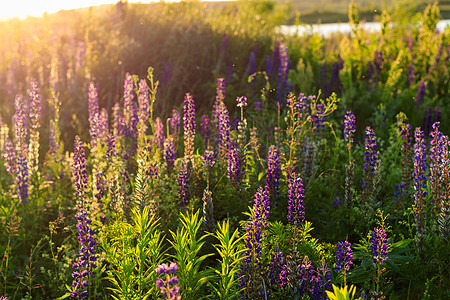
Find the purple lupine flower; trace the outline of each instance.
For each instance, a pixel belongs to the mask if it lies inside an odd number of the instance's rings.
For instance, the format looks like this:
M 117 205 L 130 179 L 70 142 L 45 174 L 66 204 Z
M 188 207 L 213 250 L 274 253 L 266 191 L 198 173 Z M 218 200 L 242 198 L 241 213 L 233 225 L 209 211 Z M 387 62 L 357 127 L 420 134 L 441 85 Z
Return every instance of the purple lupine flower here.
M 165 138 L 164 133 L 164 126 L 162 122 L 160 117 L 157 117 L 155 121 L 155 125 L 154 141 L 159 149 L 164 149 L 164 142 Z
M 141 79 L 139 82 L 139 93 L 138 97 L 139 109 L 139 118 L 141 129 L 142 132 L 145 133 L 147 127 L 147 123 L 149 118 L 150 111 L 149 96 L 149 89 L 145 79 Z
M 290 224 L 299 225 L 305 220 L 304 202 L 304 192 L 302 180 L 300 176 L 293 172 L 290 177 L 288 181 L 288 213 L 287 217 Z
M 316 96 L 315 95 L 307 97 L 302 93 L 300 93 L 298 97 L 298 102 L 295 106 L 295 108 L 299 110 L 299 118 L 303 118 L 304 119 L 308 117 L 309 116 L 309 112 L 310 102 L 314 102 L 316 100 Z
M 163 279 L 157 277 L 156 285 L 160 290 L 162 294 L 165 299 L 177 300 L 181 300 L 181 295 L 178 295 L 180 288 L 177 284 L 178 282 L 178 276 L 172 276 L 178 269 L 177 263 L 173 262 L 168 267 L 165 263 L 158 265 L 155 271 L 157 274 L 164 275 Z
M 8 300 L 8 298 L 4 296 L 0 296 L 0 300 Z
M 414 101 L 417 105 L 419 105 L 421 104 L 426 92 L 426 85 L 425 81 L 421 80 L 419 83 L 419 86 L 417 94 Z
M 5 160 L 4 165 L 6 168 L 7 173 L 11 175 L 15 175 L 17 171 L 16 166 L 17 161 L 16 160 L 16 154 L 14 146 L 10 139 L 7 137 L 5 140 L 5 146 L 4 144 L 5 151 L 1 154 L 3 154 L 4 162 Z
M 81 208 L 84 208 L 85 201 L 87 197 L 88 182 L 86 164 L 85 150 L 82 142 L 78 135 L 77 137 L 76 135 L 74 143 L 74 151 L 73 170 L 75 186 L 76 191 L 77 205 L 81 212 Z
M 195 107 L 193 97 L 188 93 L 186 93 L 184 101 L 184 112 L 183 116 L 184 134 L 185 153 L 185 157 L 189 158 L 193 155 L 194 151 L 194 142 L 196 125 L 195 120 Z
M 88 281 L 96 274 L 95 270 L 97 267 L 96 261 L 97 261 L 96 255 L 96 250 L 94 249 L 96 242 L 93 237 L 95 235 L 95 231 L 91 227 L 92 222 L 87 215 L 86 211 L 83 207 L 77 216 L 77 221 L 78 241 L 80 245 L 79 256 L 78 262 L 74 263 L 72 266 L 75 271 L 72 274 L 73 280 L 72 287 L 76 289 L 71 293 L 71 297 L 81 299 L 88 296 Z
M 213 151 L 207 150 L 205 150 L 204 154 L 202 156 L 203 163 L 204 167 L 211 168 L 214 164 L 214 155 Z
M 219 78 L 217 79 L 216 88 L 216 99 L 214 103 L 212 113 L 211 120 L 216 131 L 215 134 L 217 134 L 220 129 L 220 116 L 222 108 L 221 107 L 223 101 L 225 97 L 225 82 L 223 78 Z
M 280 67 L 280 44 L 278 40 L 277 39 L 274 43 L 274 45 L 272 53 L 271 65 L 270 70 L 268 70 L 266 71 L 271 71 L 266 73 L 269 77 L 269 79 L 272 83 L 274 80 L 276 75 L 277 77 Z
M 240 163 L 238 153 L 235 147 L 230 147 L 228 151 L 228 159 L 227 172 L 228 178 L 232 186 L 236 187 L 239 185 L 240 181 L 240 177 L 241 173 L 240 172 Z
M 373 261 L 372 266 L 376 267 L 384 263 L 388 258 L 388 251 L 387 236 L 383 229 L 380 227 L 375 227 L 371 235 L 372 236 L 371 241 L 371 248 L 373 255 Z
M 347 109 L 345 116 L 344 117 L 344 139 L 346 142 L 347 140 L 349 144 L 353 143 L 353 135 L 356 131 L 355 123 L 356 119 L 356 118 L 352 111 L 348 111 Z
M 126 133 L 126 126 L 124 117 L 122 111 L 121 111 L 119 103 L 118 102 L 112 107 L 114 119 L 114 134 L 116 138 L 123 137 L 125 137 Z
M 253 299 L 260 293 L 257 289 L 258 284 L 252 280 L 256 271 L 255 268 L 262 268 L 261 258 L 262 228 L 267 226 L 267 219 L 269 214 L 270 204 L 267 189 L 259 188 L 255 196 L 253 209 L 253 213 L 247 224 L 246 230 L 247 234 L 245 239 L 246 247 L 241 265 L 241 271 L 239 274 L 239 289 L 241 289 L 241 296 L 247 299 Z
M 91 137 L 91 144 L 95 146 L 96 140 L 100 132 L 99 128 L 99 115 L 98 94 L 94 82 L 90 82 L 89 89 L 88 106 L 88 110 L 89 114 L 88 119 L 90 126 L 89 132 Z
M 247 105 L 247 98 L 244 96 L 240 96 L 242 97 L 237 97 L 236 102 L 237 100 L 237 107 L 246 107 Z
M 149 165 L 148 175 L 151 180 L 153 180 L 157 179 L 158 175 L 158 165 L 156 161 L 151 161 Z
M 188 202 L 189 197 L 188 176 L 187 163 L 183 160 L 181 167 L 179 171 L 178 184 L 179 184 L 178 193 L 180 197 L 180 201 L 182 206 L 185 206 Z
M 333 201 L 333 207 L 335 207 L 336 208 L 341 206 L 342 204 L 341 198 L 338 196 L 336 196 Z
M 373 77 L 374 73 L 374 69 L 372 63 L 369 61 L 367 61 L 366 68 L 365 77 L 366 83 L 369 83 Z
M 276 201 L 276 205 L 278 206 L 279 194 L 279 186 L 280 174 L 281 172 L 278 151 L 275 145 L 271 145 L 269 148 L 267 158 L 267 163 L 268 167 L 267 171 L 266 184 L 272 196 L 274 196 Z
M 300 267 L 300 271 L 298 273 L 298 278 L 300 281 L 300 286 L 298 286 L 298 289 L 301 296 L 305 295 L 311 291 L 310 286 L 311 280 L 313 277 L 315 272 L 310 260 L 308 256 L 305 256 Z
M 95 188 L 94 197 L 101 208 L 102 204 L 102 201 L 104 197 L 106 190 L 106 182 L 104 176 L 105 175 L 101 172 L 99 172 L 95 174 Z
M 262 111 L 262 102 L 260 101 L 256 101 L 255 104 L 255 111 L 260 112 Z
M 164 158 L 167 165 L 167 167 L 169 170 L 173 168 L 175 160 L 175 152 L 173 143 L 171 138 L 169 138 L 165 140 L 164 145 Z
M 134 113 L 135 108 L 133 102 L 134 104 L 133 98 L 134 100 L 133 87 L 133 82 L 132 77 L 130 73 L 126 73 L 124 83 L 124 94 L 123 98 L 124 116 L 126 126 L 126 134 L 129 138 L 131 135 L 131 130 L 132 132 L 131 123 L 132 117 Z
M 424 134 L 420 127 L 415 128 L 414 163 L 414 171 L 413 175 L 414 179 L 414 188 L 415 192 L 414 196 L 415 202 L 415 207 L 416 237 L 416 244 L 419 252 L 423 251 L 423 241 L 426 235 L 426 218 L 427 176 L 425 175 L 426 169 L 426 142 Z
M 440 122 L 437 122 L 432 125 L 433 131 L 429 134 L 431 135 L 430 162 L 430 183 L 431 191 L 435 207 L 436 209 L 443 197 L 442 176 L 444 166 L 445 152 L 445 148 L 447 143 L 447 139 L 439 129 L 440 125 Z
M 351 267 L 353 264 L 352 260 L 353 258 L 353 252 L 351 248 L 351 243 L 347 241 L 337 242 L 336 259 L 336 266 L 335 270 L 337 274 L 338 273 L 342 270 L 344 274 L 349 271 Z
M 316 300 L 322 299 L 324 294 L 326 290 L 330 290 L 332 288 L 331 279 L 331 270 L 327 266 L 325 260 L 322 260 L 322 262 L 316 270 L 315 274 L 311 277 L 310 282 L 310 289 L 308 293 L 311 298 Z
M 283 289 L 287 286 L 287 267 L 285 263 L 285 259 L 282 252 L 278 249 L 274 249 L 271 254 L 271 261 L 269 265 L 270 272 L 269 277 L 270 282 L 271 286 Z
M 99 137 L 101 138 L 103 144 L 109 131 L 109 128 L 108 113 L 106 109 L 107 108 L 102 108 L 99 115 L 98 120 L 98 127 L 97 125 Z
M 407 73 L 407 82 L 410 86 L 414 84 L 415 82 L 415 69 L 413 64 L 412 63 L 408 66 Z
M 20 199 L 23 205 L 24 204 L 28 203 L 28 189 L 29 175 L 27 161 L 26 157 L 23 156 L 22 153 L 19 153 L 17 158 L 17 162 L 16 169 L 17 167 L 16 179 L 16 186 L 18 199 Z
M 234 116 L 231 122 L 230 129 L 232 131 L 238 130 L 238 128 L 240 121 L 240 117 L 238 116 Z
M 172 117 L 170 118 L 171 134 L 177 138 L 179 138 L 178 137 L 180 130 L 180 115 L 178 111 L 174 109 L 173 111 L 172 109 Z
M 204 143 L 204 146 L 206 149 L 209 143 L 209 139 L 211 134 L 210 124 L 210 120 L 208 115 L 202 115 L 201 117 L 200 130 L 200 134 L 202 138 Z
M 317 133 L 319 135 L 323 134 L 324 128 L 325 116 L 324 118 L 325 109 L 325 105 L 322 103 L 318 103 L 316 106 L 316 110 L 314 114 L 311 117 L 314 128 L 314 129 Z
M 377 73 L 380 74 L 383 66 L 384 59 L 382 51 L 375 51 L 374 56 L 374 64 L 376 68 Z
M 284 43 L 281 43 L 279 47 L 280 59 L 280 63 L 278 73 L 278 77 L 277 90 L 276 101 L 279 102 L 284 101 L 286 90 L 285 92 L 286 86 L 286 81 L 288 69 L 288 59 L 289 61 L 287 47 Z
M 27 135 L 27 130 L 26 123 L 27 125 L 26 105 L 23 100 L 21 96 L 16 96 L 15 101 L 15 106 L 16 112 L 13 118 L 14 127 L 15 131 L 15 138 L 14 140 L 17 153 L 21 153 L 25 157 L 27 157 L 27 147 L 26 143 Z
M 31 129 L 38 130 L 40 126 L 39 120 L 41 116 L 41 104 L 40 89 L 39 89 L 37 81 L 33 79 L 32 81 L 31 79 L 30 96 L 30 109 L 29 116 L 31 125 Z
M 117 155 L 116 150 L 115 136 L 112 134 L 108 134 L 107 137 L 107 146 L 106 157 L 109 163 L 113 160 L 111 159 Z
M 227 151 L 229 147 L 230 139 L 230 125 L 229 114 L 227 108 L 223 102 L 221 101 L 219 104 L 218 119 L 219 137 L 218 139 L 220 155 L 221 161 L 223 162 L 226 160 L 227 156 Z
M 363 177 L 362 184 L 364 196 L 364 201 L 368 201 L 368 198 L 372 190 L 373 186 L 372 186 L 375 173 L 375 169 L 377 162 L 378 156 L 377 145 L 374 131 L 367 125 L 365 132 L 365 143 L 364 160 L 365 162 L 363 166 Z

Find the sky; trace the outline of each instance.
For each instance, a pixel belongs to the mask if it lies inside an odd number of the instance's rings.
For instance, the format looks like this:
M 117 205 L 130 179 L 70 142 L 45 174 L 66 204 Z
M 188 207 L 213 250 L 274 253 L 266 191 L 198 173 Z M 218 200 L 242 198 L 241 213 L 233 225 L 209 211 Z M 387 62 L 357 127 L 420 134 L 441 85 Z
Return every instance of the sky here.
M 105 4 L 109 4 L 118 2 L 118 0 L 2 0 L 0 7 L 0 19 L 14 18 L 15 17 L 24 18 L 28 16 L 41 16 L 44 12 L 53 13 L 63 9 L 65 10 L 83 7 L 87 7 Z M 130 2 L 138 2 L 147 3 L 152 1 L 139 0 L 141 1 L 127 1 Z

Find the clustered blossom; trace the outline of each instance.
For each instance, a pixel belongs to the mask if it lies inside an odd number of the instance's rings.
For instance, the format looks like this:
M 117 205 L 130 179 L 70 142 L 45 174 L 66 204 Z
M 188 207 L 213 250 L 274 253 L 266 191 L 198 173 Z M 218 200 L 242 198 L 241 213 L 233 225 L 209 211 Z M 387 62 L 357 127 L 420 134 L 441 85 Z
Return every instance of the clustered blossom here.
M 230 147 L 228 154 L 227 174 L 231 184 L 235 187 L 237 187 L 240 181 L 240 163 L 238 153 L 235 147 Z
M 322 299 L 324 294 L 326 290 L 330 290 L 332 286 L 331 281 L 331 271 L 327 266 L 324 259 L 322 262 L 316 270 L 315 274 L 312 277 L 310 283 L 310 290 L 308 294 L 314 299 Z
M 180 197 L 181 205 L 183 206 L 187 204 L 189 196 L 188 180 L 188 176 L 187 163 L 183 161 L 179 172 L 178 185 L 179 183 L 178 193 Z
M 200 134 L 202 138 L 205 148 L 206 148 L 209 143 L 209 139 L 211 134 L 210 124 L 210 120 L 208 115 L 202 115 L 201 117 L 200 130 Z
M 5 140 L 3 156 L 4 160 L 4 165 L 6 168 L 7 173 L 11 175 L 15 175 L 16 171 L 16 156 L 15 149 L 13 144 L 9 138 L 6 138 Z
M 28 160 L 27 160 L 31 172 L 37 172 L 38 168 L 39 158 L 39 149 L 40 145 L 39 140 L 40 133 L 39 132 L 40 124 L 39 120 L 41 115 L 41 111 L 40 90 L 36 80 L 32 80 L 30 90 L 30 103 L 29 118 L 31 127 L 30 130 L 30 136 L 28 148 Z
M 226 159 L 230 141 L 230 123 L 229 114 L 227 108 L 223 102 L 219 102 L 218 120 L 219 136 L 218 140 L 219 146 L 219 152 L 221 160 L 224 161 Z
M 216 88 L 216 98 L 215 102 L 213 106 L 212 115 L 212 121 L 218 130 L 219 126 L 219 116 L 221 108 L 220 107 L 221 103 L 225 98 L 225 82 L 224 78 L 219 78 L 217 79 Z
M 174 165 L 175 160 L 175 156 L 174 145 L 171 139 L 172 138 L 169 138 L 165 140 L 164 145 L 164 158 L 167 165 L 168 169 L 172 169 Z
M 109 131 L 109 123 L 108 119 L 109 117 L 106 108 L 102 108 L 98 119 L 98 128 L 100 137 L 102 137 L 102 142 L 104 138 Z
M 116 150 L 115 136 L 111 134 L 108 134 L 107 137 L 107 144 L 106 157 L 109 163 L 110 161 L 111 163 L 112 158 L 116 156 L 117 155 Z
M 344 139 L 346 142 L 347 140 L 349 144 L 353 143 L 353 134 L 354 134 L 356 130 L 355 125 L 356 118 L 352 112 L 353 111 L 346 111 L 346 113 L 344 117 Z
M 422 80 L 419 82 L 419 86 L 417 94 L 414 101 L 418 105 L 420 105 L 425 95 L 426 91 L 426 85 L 424 81 Z
M 269 147 L 267 161 L 268 167 L 266 181 L 266 185 L 271 193 L 275 198 L 277 204 L 278 206 L 279 194 L 279 186 L 280 174 L 281 172 L 278 151 L 274 144 Z
M 149 100 L 149 89 L 145 79 L 141 79 L 139 82 L 139 93 L 138 97 L 139 109 L 139 118 L 141 125 L 141 129 L 144 133 L 147 127 L 147 122 L 149 118 L 150 107 Z
M 211 168 L 214 164 L 214 155 L 213 151 L 207 150 L 205 150 L 204 154 L 202 156 L 203 163 L 204 167 Z
M 126 72 L 124 83 L 124 94 L 123 98 L 124 116 L 126 127 L 126 136 L 131 137 L 136 133 L 132 120 L 136 110 L 135 103 L 133 100 L 134 99 L 133 88 L 133 82 L 131 74 L 127 73 Z
M 244 96 L 240 96 L 242 97 L 237 97 L 236 102 L 237 100 L 237 107 L 242 107 L 240 108 L 247 106 L 247 98 Z
M 319 135 L 323 133 L 325 124 L 324 126 L 325 118 L 324 116 L 325 112 L 325 106 L 323 103 L 319 103 L 316 105 L 316 109 L 315 113 L 311 116 L 312 122 L 314 126 L 314 129 Z
M 97 138 L 100 133 L 100 131 L 98 127 L 99 123 L 99 115 L 98 94 L 94 82 L 90 82 L 89 88 L 88 107 L 88 112 L 89 114 L 88 119 L 90 126 L 89 132 L 90 134 L 93 145 L 95 145 L 96 141 Z
M 304 192 L 303 185 L 301 177 L 294 172 L 291 176 L 288 181 L 288 213 L 287 218 L 290 223 L 295 225 L 299 225 L 305 220 L 304 201 L 303 203 L 304 197 Z
M 371 241 L 371 248 L 373 255 L 373 261 L 372 265 L 375 267 L 384 263 L 388 258 L 388 252 L 387 235 L 381 227 L 375 227 L 371 235 L 372 236 Z
M 262 111 L 262 102 L 260 101 L 256 101 L 254 105 L 255 105 L 255 111 L 260 112 Z
M 154 142 L 155 142 L 157 147 L 161 149 L 165 148 L 164 147 L 164 142 L 165 138 L 164 133 L 164 126 L 162 122 L 160 117 L 157 117 L 155 121 L 155 125 Z
M 97 267 L 96 261 L 97 259 L 95 255 L 96 253 L 95 247 L 96 243 L 93 237 L 95 234 L 91 227 L 92 221 L 88 218 L 86 210 L 83 208 L 77 216 L 77 221 L 78 241 L 80 245 L 79 256 L 78 262 L 74 263 L 72 266 L 75 271 L 72 274 L 73 280 L 72 287 L 76 289 L 71 292 L 71 297 L 79 299 L 86 298 L 88 294 L 87 288 L 89 279 L 96 274 L 95 270 Z
M 31 127 L 36 130 L 39 129 L 40 125 L 39 121 L 41 114 L 41 104 L 40 89 L 39 89 L 37 81 L 33 79 L 32 81 L 31 79 L 30 96 L 30 110 L 29 115 L 30 119 Z
M 192 157 L 194 150 L 194 142 L 196 125 L 195 120 L 195 107 L 193 97 L 188 93 L 186 93 L 184 101 L 184 113 L 183 117 L 184 131 L 185 155 L 185 157 Z
M 86 200 L 86 196 L 88 187 L 88 180 L 87 176 L 86 163 L 85 150 L 82 142 L 78 135 L 75 137 L 74 148 L 73 173 L 74 175 L 76 194 L 77 200 L 77 204 L 80 209 L 84 207 L 84 201 Z
M 337 274 L 338 273 L 342 270 L 344 274 L 349 271 L 354 262 L 352 262 L 353 256 L 351 247 L 351 243 L 347 241 L 337 242 L 336 259 L 336 266 L 335 270 Z
M 112 107 L 114 120 L 113 126 L 114 125 L 113 131 L 114 129 L 114 136 L 116 136 L 116 138 L 121 137 L 125 137 L 126 135 L 126 131 L 127 131 L 124 117 L 122 111 L 121 111 L 119 103 L 118 102 Z
M 268 193 L 266 189 L 259 188 L 255 196 L 253 209 L 253 213 L 250 219 L 247 223 L 246 231 L 247 233 L 245 241 L 246 246 L 245 247 L 244 258 L 241 265 L 241 271 L 239 274 L 239 287 L 241 289 L 241 297 L 248 299 L 252 299 L 260 293 L 257 289 L 258 283 L 253 281 L 258 268 L 261 268 L 262 234 L 262 230 L 267 224 L 267 219 L 269 214 L 270 204 Z
M 365 132 L 365 148 L 364 155 L 363 176 L 363 180 L 361 181 L 363 189 L 363 201 L 367 202 L 369 196 L 372 191 L 373 187 L 373 183 L 378 156 L 377 145 L 374 131 L 367 125 Z
M 433 131 L 429 134 L 431 135 L 430 162 L 430 182 L 431 192 L 433 196 L 434 205 L 436 210 L 442 199 L 443 195 L 443 180 L 442 176 L 443 174 L 445 154 L 445 150 L 447 142 L 447 138 L 439 129 L 441 123 L 437 122 L 432 125 Z
M 426 142 L 424 134 L 422 130 L 418 126 L 415 131 L 415 143 L 414 147 L 415 151 L 414 160 L 414 171 L 413 175 L 414 179 L 414 186 L 415 192 L 414 196 L 415 200 L 415 218 L 416 226 L 417 230 L 415 240 L 416 238 L 416 244 L 419 251 L 423 250 L 422 249 L 422 243 L 426 235 L 426 217 L 427 177 L 425 173 L 426 171 Z
M 277 102 L 280 102 L 284 100 L 286 85 L 286 81 L 288 69 L 288 59 L 289 61 L 287 47 L 283 42 L 279 46 L 280 63 L 278 73 L 277 94 L 276 98 Z
M 165 263 L 158 265 L 155 271 L 158 275 L 164 276 L 162 280 L 159 276 L 156 281 L 156 285 L 160 290 L 162 294 L 165 299 L 178 300 L 182 298 L 178 295 L 180 288 L 177 284 L 178 284 L 178 277 L 173 275 L 178 269 L 177 263 L 172 262 L 169 266 Z
M 23 100 L 21 96 L 16 96 L 15 101 L 15 108 L 16 112 L 13 118 L 14 127 L 15 131 L 15 140 L 14 140 L 16 148 L 17 153 L 22 153 L 22 155 L 26 157 L 26 152 L 27 148 L 26 144 L 27 134 L 27 126 L 26 105 Z
M 271 254 L 271 261 L 269 265 L 270 275 L 269 273 L 269 278 L 271 286 L 277 287 L 281 289 L 284 289 L 287 285 L 287 267 L 285 263 L 285 259 L 282 252 L 278 249 L 274 249 Z
M 331 271 L 327 266 L 324 260 L 321 263 L 316 269 L 314 269 L 308 256 L 304 256 L 302 263 L 296 277 L 298 278 L 298 286 L 297 286 L 300 296 L 307 295 L 313 299 L 322 299 L 323 296 L 326 290 L 331 290 Z
M 172 109 L 172 117 L 170 118 L 171 134 L 177 137 L 178 137 L 180 130 L 180 115 L 178 111 L 174 109 L 173 111 Z
M 16 164 L 17 170 L 16 179 L 17 193 L 18 199 L 20 199 L 23 205 L 24 204 L 28 203 L 28 198 L 29 194 L 28 193 L 29 172 L 28 171 L 27 160 L 20 152 L 19 155 L 17 159 L 17 166 Z

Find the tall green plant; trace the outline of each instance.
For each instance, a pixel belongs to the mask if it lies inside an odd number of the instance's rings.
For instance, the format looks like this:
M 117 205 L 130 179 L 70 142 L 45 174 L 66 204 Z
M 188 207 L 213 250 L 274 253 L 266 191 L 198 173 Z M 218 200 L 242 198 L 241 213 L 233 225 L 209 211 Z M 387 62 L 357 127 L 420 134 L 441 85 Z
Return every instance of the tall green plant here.
M 133 226 L 125 222 L 116 223 L 109 229 L 107 238 L 103 241 L 102 245 L 107 257 L 107 261 L 111 264 L 112 268 L 107 271 L 108 279 L 112 285 L 110 289 L 113 293 L 112 297 L 115 299 L 147 299 L 154 295 L 159 294 L 155 285 L 156 277 L 155 268 L 163 262 L 165 253 L 162 246 L 164 238 L 158 228 L 158 222 L 153 215 L 150 215 L 147 206 L 141 211 L 135 208 L 132 213 Z
M 180 218 L 182 225 L 176 232 L 171 232 L 173 240 L 170 242 L 176 253 L 172 255 L 179 267 L 178 272 L 180 290 L 182 299 L 197 299 L 200 288 L 212 278 L 213 270 L 211 269 L 200 270 L 201 265 L 204 260 L 213 254 L 207 254 L 199 256 L 200 251 L 205 243 L 206 234 L 198 238 L 198 233 L 199 229 L 202 224 L 198 211 L 194 214 L 187 212 L 185 214 L 181 213 Z

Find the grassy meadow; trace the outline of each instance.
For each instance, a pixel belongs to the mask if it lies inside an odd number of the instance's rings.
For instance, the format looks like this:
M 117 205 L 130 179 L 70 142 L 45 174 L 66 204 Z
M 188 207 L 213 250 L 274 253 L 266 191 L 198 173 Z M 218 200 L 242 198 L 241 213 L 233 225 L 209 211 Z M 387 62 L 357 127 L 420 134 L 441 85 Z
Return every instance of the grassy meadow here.
M 437 21 L 447 16 L 450 3 L 444 1 L 406 6 L 400 1 L 377 4 L 377 14 L 367 0 L 348 4 L 343 1 L 283 2 L 259 0 L 217 3 L 189 2 L 140 4 L 126 2 L 0 22 L 0 299 L 437 299 L 450 299 L 450 121 L 450 28 L 436 30 Z M 350 22 L 352 34 L 286 36 L 279 33 L 277 25 L 315 22 L 319 20 Z M 381 32 L 365 32 L 360 25 L 374 17 L 381 23 Z M 336 16 L 327 16 L 328 9 Z

